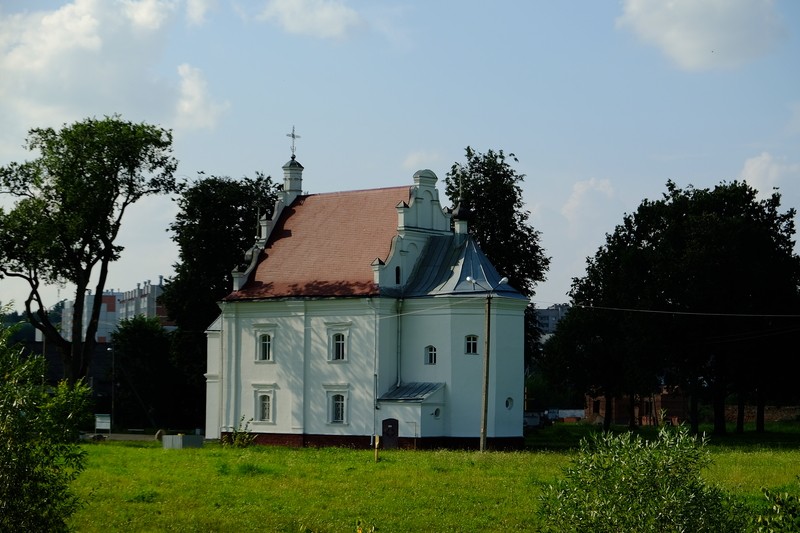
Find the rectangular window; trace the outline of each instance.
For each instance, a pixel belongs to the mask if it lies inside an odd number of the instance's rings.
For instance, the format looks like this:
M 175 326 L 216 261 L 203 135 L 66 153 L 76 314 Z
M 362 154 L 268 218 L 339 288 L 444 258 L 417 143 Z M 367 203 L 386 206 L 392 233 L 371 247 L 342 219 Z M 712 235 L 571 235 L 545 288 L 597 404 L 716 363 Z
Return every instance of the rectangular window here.
M 256 362 L 275 362 L 275 356 L 277 325 L 273 324 L 266 324 L 263 323 L 254 325 L 254 339 L 255 345 L 254 356 Z
M 330 323 L 326 323 L 328 340 L 328 351 L 327 358 L 329 362 L 344 362 L 348 361 L 350 355 L 349 350 L 349 336 L 352 322 L 338 322 L 334 323 Z
M 341 424 L 345 422 L 345 396 L 342 394 L 335 394 L 331 396 L 331 414 L 330 419 L 331 423 L 336 423 Z
M 328 384 L 324 385 L 326 391 L 327 411 L 327 423 L 332 424 L 340 424 L 344 425 L 348 424 L 348 395 L 349 385 L 345 383 L 337 383 L 335 384 Z
M 261 394 L 259 397 L 259 421 L 272 421 L 271 396 L 268 394 Z
M 275 419 L 275 396 L 276 384 L 253 384 L 254 390 L 254 402 L 252 419 L 255 424 L 262 423 L 274 423 Z
M 465 354 L 478 354 L 478 335 L 467 335 L 465 339 Z
M 260 340 L 259 361 L 272 361 L 272 335 L 264 333 L 260 336 Z
M 436 347 L 428 345 L 425 349 L 425 365 L 436 365 Z
M 333 345 L 332 360 L 337 361 L 341 361 L 345 360 L 346 356 L 346 341 L 344 333 L 337 333 L 333 335 L 332 341 Z

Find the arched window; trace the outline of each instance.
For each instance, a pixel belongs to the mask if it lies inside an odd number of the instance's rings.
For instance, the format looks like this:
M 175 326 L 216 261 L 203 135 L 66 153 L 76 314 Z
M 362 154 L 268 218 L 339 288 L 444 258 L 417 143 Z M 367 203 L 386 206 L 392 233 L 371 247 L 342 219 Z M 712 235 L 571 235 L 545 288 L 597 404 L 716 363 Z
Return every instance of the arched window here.
M 465 336 L 465 354 L 478 354 L 478 336 L 473 334 Z
M 261 394 L 259 397 L 259 421 L 272 421 L 272 397 L 268 394 Z
M 425 348 L 425 365 L 436 365 L 436 347 L 430 345 Z
M 272 361 L 272 336 L 267 333 L 260 335 L 259 358 L 260 361 Z
M 344 333 L 335 333 L 332 337 L 332 350 L 331 359 L 335 361 L 341 361 L 345 360 L 346 356 L 346 339 Z
M 330 423 L 345 423 L 345 396 L 342 394 L 332 394 L 330 402 Z

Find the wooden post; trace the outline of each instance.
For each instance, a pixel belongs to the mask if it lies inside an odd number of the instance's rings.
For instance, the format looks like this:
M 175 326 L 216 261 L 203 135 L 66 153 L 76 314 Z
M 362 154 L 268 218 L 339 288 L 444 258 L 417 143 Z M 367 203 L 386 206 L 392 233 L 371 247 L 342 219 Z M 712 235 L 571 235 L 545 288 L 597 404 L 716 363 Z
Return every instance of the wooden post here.
M 379 446 L 380 436 L 376 434 L 375 438 L 374 459 L 376 463 L 379 461 L 379 454 L 378 449 L 379 451 Z

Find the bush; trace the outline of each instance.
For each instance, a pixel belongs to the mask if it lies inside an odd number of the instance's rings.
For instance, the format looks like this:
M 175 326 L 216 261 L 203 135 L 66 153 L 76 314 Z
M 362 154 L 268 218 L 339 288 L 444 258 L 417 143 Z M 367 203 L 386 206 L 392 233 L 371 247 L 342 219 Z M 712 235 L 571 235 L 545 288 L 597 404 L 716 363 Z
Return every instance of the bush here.
M 760 533 L 774 533 L 772 532 L 793 533 L 800 532 L 800 496 L 786 492 L 777 492 L 767 489 L 763 489 L 764 496 L 769 503 L 769 507 L 766 512 L 757 516 L 755 520 L 756 531 Z
M 86 454 L 78 445 L 78 427 L 86 414 L 90 395 L 89 388 L 81 384 L 71 387 L 63 383 L 51 390 L 44 381 L 45 359 L 37 355 L 24 357 L 21 349 L 9 345 L 12 329 L 0 328 L 0 531 L 66 531 L 65 520 L 80 506 L 80 501 L 70 490 L 70 484 L 84 468 Z
M 222 447 L 228 447 L 245 448 L 250 446 L 255 442 L 256 434 L 250 432 L 250 424 L 252 419 L 245 421 L 245 417 L 242 415 L 238 427 L 232 429 L 232 432 L 227 434 L 223 434 L 221 440 Z
M 631 433 L 614 434 L 604 433 L 582 440 L 578 456 L 565 471 L 565 479 L 544 489 L 540 511 L 546 530 L 564 532 L 685 532 L 733 532 L 746 530 L 748 520 L 743 508 L 736 504 L 718 488 L 706 485 L 699 472 L 711 462 L 705 439 L 698 439 L 690 435 L 686 426 L 675 428 L 662 427 L 657 439 L 649 442 Z

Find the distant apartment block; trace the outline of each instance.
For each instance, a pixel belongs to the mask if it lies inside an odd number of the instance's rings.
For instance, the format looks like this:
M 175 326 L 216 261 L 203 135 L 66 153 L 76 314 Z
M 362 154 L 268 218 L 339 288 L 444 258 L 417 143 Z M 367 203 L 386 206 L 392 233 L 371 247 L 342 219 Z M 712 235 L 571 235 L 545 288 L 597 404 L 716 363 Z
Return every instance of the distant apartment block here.
M 96 341 L 100 343 L 110 342 L 111 334 L 122 320 L 128 320 L 140 315 L 150 318 L 157 317 L 163 326 L 169 327 L 166 310 L 157 302 L 158 298 L 163 292 L 163 276 L 159 276 L 159 281 L 157 285 L 153 284 L 149 280 L 142 283 L 138 283 L 135 289 L 123 292 L 107 291 L 101 296 L 101 309 L 96 337 Z M 72 334 L 74 301 L 67 300 L 64 306 L 61 325 L 63 337 L 68 341 L 72 341 Z M 85 300 L 82 316 L 82 336 L 86 334 L 89 317 L 97 295 L 87 294 Z
M 544 339 L 555 333 L 556 327 L 559 321 L 566 315 L 570 308 L 570 305 L 566 303 L 552 305 L 544 309 L 536 309 L 537 322 L 542 332 Z

